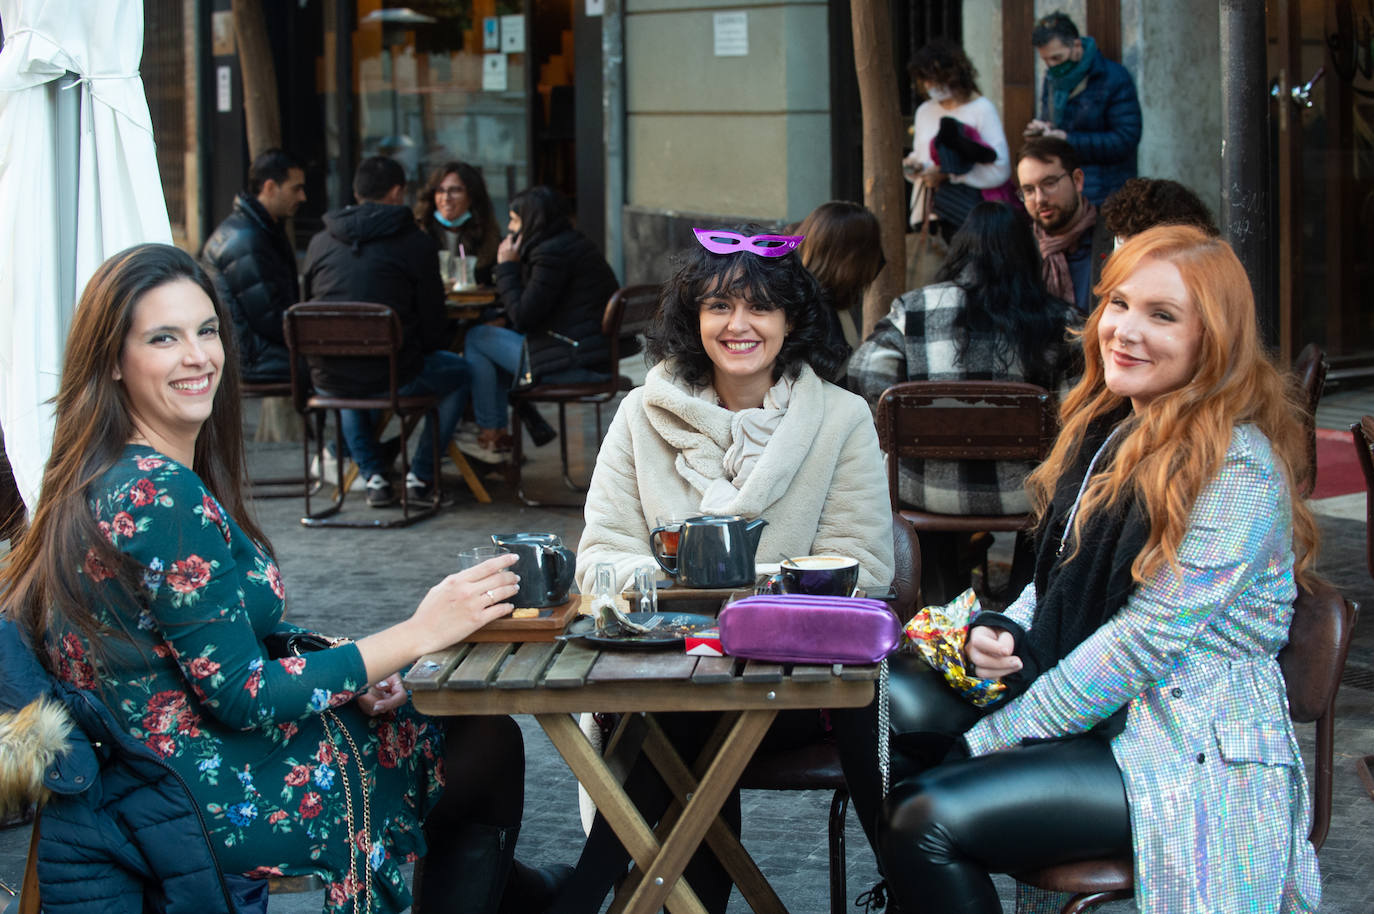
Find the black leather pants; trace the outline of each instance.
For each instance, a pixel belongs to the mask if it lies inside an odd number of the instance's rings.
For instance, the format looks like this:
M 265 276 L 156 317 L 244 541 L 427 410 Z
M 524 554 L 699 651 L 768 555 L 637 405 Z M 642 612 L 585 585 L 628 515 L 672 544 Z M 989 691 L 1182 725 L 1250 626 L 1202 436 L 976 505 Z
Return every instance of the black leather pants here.
M 942 914 L 979 914 L 1003 911 L 988 873 L 1004 873 L 1078 860 L 1127 854 L 1131 848 L 1129 812 L 1122 778 L 1106 739 L 1082 735 L 1073 739 L 1022 746 L 976 758 L 943 764 L 894 785 L 877 820 L 877 847 L 892 896 L 902 913 L 935 912 Z

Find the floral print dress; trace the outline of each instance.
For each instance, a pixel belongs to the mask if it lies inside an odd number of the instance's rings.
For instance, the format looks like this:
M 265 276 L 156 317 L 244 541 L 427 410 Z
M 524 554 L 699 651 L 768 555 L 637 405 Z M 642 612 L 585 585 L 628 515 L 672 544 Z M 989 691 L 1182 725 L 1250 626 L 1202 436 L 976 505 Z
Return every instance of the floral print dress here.
M 49 641 L 50 660 L 63 679 L 81 688 L 98 688 L 123 724 L 181 776 L 198 808 L 222 871 L 252 876 L 318 874 L 328 883 L 324 911 L 364 910 L 363 886 L 370 884 L 374 912 L 399 911 L 412 900 L 397 865 L 426 851 L 420 824 L 443 788 L 442 727 L 405 706 L 396 712 L 368 718 L 351 701 L 368 686 L 361 654 L 351 643 L 299 657 L 268 660 L 262 638 L 272 632 L 298 630 L 282 622 L 286 601 L 279 571 L 269 555 L 229 517 L 193 471 L 150 448 L 132 444 L 92 490 L 91 507 L 103 533 L 144 570 L 135 605 L 92 550 L 79 570 L 99 621 L 132 639 L 106 638 L 99 682 L 83 641 L 73 632 L 57 632 Z M 347 728 L 348 736 L 326 730 L 326 709 Z M 359 768 L 365 777 L 369 816 L 363 815 Z M 353 796 L 353 833 L 348 828 L 348 792 Z

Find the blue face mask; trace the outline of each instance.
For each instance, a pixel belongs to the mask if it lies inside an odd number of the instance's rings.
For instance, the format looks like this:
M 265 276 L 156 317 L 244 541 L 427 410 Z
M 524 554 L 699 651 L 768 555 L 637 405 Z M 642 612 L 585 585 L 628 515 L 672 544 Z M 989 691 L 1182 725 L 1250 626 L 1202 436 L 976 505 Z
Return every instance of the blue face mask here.
M 444 217 L 436 210 L 433 215 L 439 223 L 449 229 L 457 229 L 469 221 L 472 217 L 471 211 L 466 211 L 454 220 L 449 220 Z

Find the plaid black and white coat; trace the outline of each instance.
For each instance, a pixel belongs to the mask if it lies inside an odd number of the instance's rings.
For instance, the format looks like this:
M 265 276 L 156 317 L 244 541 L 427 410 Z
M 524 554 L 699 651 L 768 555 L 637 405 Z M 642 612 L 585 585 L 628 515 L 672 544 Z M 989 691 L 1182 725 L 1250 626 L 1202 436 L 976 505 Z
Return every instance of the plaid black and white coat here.
M 941 283 L 910 291 L 895 299 L 889 314 L 852 356 L 848 368 L 848 385 L 875 406 L 884 390 L 899 382 L 917 380 L 989 380 L 1046 383 L 1046 379 L 1028 378 L 1015 352 L 1009 353 L 1010 363 L 1005 365 L 995 354 L 997 339 L 990 333 L 972 333 L 962 360 L 959 356 L 959 341 L 954 322 L 964 306 L 964 292 L 954 283 Z M 959 515 L 1024 513 L 1030 509 L 1023 482 L 1034 464 L 1020 461 L 972 462 L 903 459 L 899 467 L 899 496 L 904 505 L 933 512 Z M 1051 354 L 1050 363 L 1060 367 L 1048 385 L 1052 391 L 1068 383 L 1062 367 L 1069 364 L 1067 341 Z M 1062 302 L 1066 323 L 1072 319 L 1070 306 Z

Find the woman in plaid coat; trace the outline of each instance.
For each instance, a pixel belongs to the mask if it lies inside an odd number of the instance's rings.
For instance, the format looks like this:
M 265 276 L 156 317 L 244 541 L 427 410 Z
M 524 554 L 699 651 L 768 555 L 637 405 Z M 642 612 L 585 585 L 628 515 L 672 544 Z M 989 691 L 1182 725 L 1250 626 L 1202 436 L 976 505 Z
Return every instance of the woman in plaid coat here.
M 1060 409 L 1063 430 L 1049 458 L 1027 481 L 1039 521 L 1035 580 L 1004 614 L 980 614 L 969 634 L 966 658 L 980 676 L 1006 680 L 1015 696 L 966 730 L 949 759 L 895 786 L 883 809 L 877 840 L 890 886 L 902 911 L 1001 911 L 989 874 L 1133 852 L 1138 909 L 1158 912 L 1315 911 L 1321 894 L 1317 860 L 1309 840 L 1308 790 L 1276 655 L 1286 642 L 1297 586 L 1315 564 L 1316 524 L 1291 484 L 1303 461 L 1300 410 L 1260 346 L 1247 275 L 1228 245 L 1189 227 L 1165 226 L 1142 233 L 1113 254 L 1099 287 L 1101 302 L 1084 329 L 1085 375 Z

